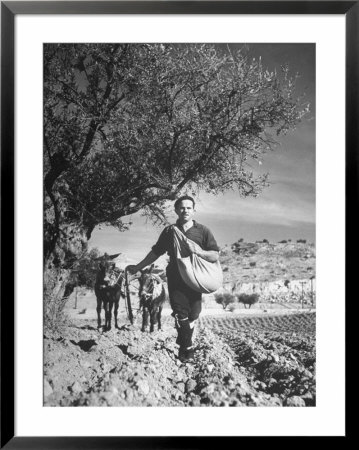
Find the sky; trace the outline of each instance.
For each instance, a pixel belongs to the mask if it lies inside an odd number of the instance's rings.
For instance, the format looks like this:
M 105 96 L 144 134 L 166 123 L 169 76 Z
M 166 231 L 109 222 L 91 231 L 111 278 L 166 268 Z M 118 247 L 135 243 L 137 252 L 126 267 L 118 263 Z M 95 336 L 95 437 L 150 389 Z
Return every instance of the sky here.
M 310 103 L 311 111 L 295 130 L 277 138 L 279 144 L 275 149 L 262 157 L 261 164 L 253 162 L 253 171 L 259 173 L 269 173 L 270 186 L 264 189 L 261 195 L 255 198 L 241 198 L 235 190 L 217 196 L 201 193 L 196 198 L 195 219 L 211 229 L 220 247 L 231 244 L 241 238 L 249 242 L 266 239 L 273 243 L 285 239 L 305 239 L 309 242 L 315 242 L 315 44 L 248 44 L 249 52 L 256 58 L 261 57 L 263 66 L 271 70 L 278 69 L 287 62 L 292 76 L 298 73 L 297 90 L 298 95 L 305 92 L 305 101 Z M 120 232 L 110 227 L 95 228 L 89 243 L 89 248 L 96 247 L 101 251 L 111 254 L 120 253 L 126 262 L 137 263 L 149 252 L 156 241 L 163 227 L 156 227 L 138 213 L 124 219 L 131 220 L 133 224 L 128 231 Z M 176 217 L 174 212 L 169 218 L 171 223 L 175 223 Z M 229 44 L 234 51 L 238 44 Z M 165 261 L 163 257 L 158 261 L 159 265 Z

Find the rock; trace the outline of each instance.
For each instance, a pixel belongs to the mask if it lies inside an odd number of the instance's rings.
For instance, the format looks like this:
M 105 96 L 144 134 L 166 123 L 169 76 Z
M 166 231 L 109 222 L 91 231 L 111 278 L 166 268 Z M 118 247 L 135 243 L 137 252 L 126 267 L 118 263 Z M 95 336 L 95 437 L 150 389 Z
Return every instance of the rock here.
M 270 378 L 268 382 L 268 384 L 267 382 L 269 388 L 273 387 L 276 383 L 277 385 L 277 380 L 273 378 Z
M 159 391 L 155 391 L 154 393 L 157 398 L 160 399 L 161 397 L 161 395 Z
M 302 407 L 306 406 L 305 402 L 301 397 L 297 396 L 294 396 L 287 398 L 285 402 L 285 406 L 292 407 Z
M 209 364 L 207 367 L 209 373 L 211 373 L 213 370 L 215 366 L 213 364 Z
M 181 382 L 179 382 L 177 383 L 177 387 L 183 394 L 185 391 L 185 383 Z
M 279 362 L 279 356 L 277 354 L 273 353 L 271 356 L 273 361 L 277 363 Z
M 75 394 L 78 394 L 82 392 L 83 390 L 82 385 L 77 381 L 75 381 L 70 387 L 70 391 Z
M 215 383 L 210 383 L 209 385 L 201 390 L 201 394 L 202 393 L 209 395 L 214 393 L 217 387 Z
M 114 386 L 113 385 L 110 389 L 110 392 L 115 395 L 118 395 L 119 393 L 118 389 Z
M 150 388 L 147 381 L 145 380 L 138 380 L 136 384 L 139 389 L 144 395 L 148 395 L 149 391 L 150 393 Z
M 274 406 L 282 406 L 282 402 L 280 398 L 276 397 L 272 397 L 270 400 L 270 404 Z
M 196 388 L 197 384 L 195 380 L 191 379 L 188 379 L 185 386 L 185 391 L 188 393 L 192 392 Z
M 125 392 L 127 402 L 131 405 L 134 396 L 132 391 L 131 389 L 127 389 Z
M 199 406 L 201 405 L 201 401 L 199 397 L 197 396 L 196 396 L 192 398 L 189 404 L 191 405 L 189 406 Z
M 87 368 L 87 369 L 92 367 L 94 365 L 91 361 L 87 360 L 83 360 L 82 359 L 81 364 L 83 368 Z
M 219 392 L 221 398 L 223 398 L 227 399 L 228 397 L 227 393 L 223 390 L 221 392 L 220 390 L 220 394 Z
M 44 383 L 44 396 L 45 398 L 52 394 L 53 392 L 53 390 L 51 386 L 47 380 L 45 378 Z

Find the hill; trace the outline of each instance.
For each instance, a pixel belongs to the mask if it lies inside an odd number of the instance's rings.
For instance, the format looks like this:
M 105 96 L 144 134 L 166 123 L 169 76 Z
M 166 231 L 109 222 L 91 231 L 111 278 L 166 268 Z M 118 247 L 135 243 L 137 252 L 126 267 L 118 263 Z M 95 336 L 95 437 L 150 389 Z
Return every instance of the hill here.
M 261 296 L 261 301 L 282 301 L 289 302 L 300 301 L 303 296 L 307 302 L 309 298 L 313 302 L 315 290 L 315 271 L 316 257 L 314 244 L 303 242 L 295 242 L 284 241 L 280 243 L 258 242 L 252 243 L 239 240 L 231 245 L 224 247 L 221 251 L 220 260 L 224 275 L 224 286 L 226 290 L 246 293 L 259 292 Z
M 285 242 L 286 243 L 277 243 L 261 242 L 251 243 L 240 241 L 236 241 L 231 247 L 227 246 L 221 250 L 220 261 L 223 269 L 226 282 L 235 281 L 239 280 L 243 282 L 266 282 L 275 281 L 283 279 L 296 280 L 315 276 L 315 265 L 316 257 L 314 244 Z

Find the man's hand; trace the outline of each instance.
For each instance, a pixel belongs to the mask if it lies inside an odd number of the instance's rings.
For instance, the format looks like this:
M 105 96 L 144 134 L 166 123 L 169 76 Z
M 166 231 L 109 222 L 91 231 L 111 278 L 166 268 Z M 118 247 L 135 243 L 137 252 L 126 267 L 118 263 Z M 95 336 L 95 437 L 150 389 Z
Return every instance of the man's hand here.
M 131 274 L 132 275 L 136 274 L 139 270 L 137 269 L 137 265 L 129 265 L 127 266 L 126 266 L 125 270 Z
M 200 248 L 198 245 L 192 242 L 188 242 L 187 240 L 188 251 L 189 249 L 190 253 L 195 254 L 199 254 Z
M 195 254 L 207 261 L 210 262 L 216 262 L 219 258 L 219 252 L 210 250 L 208 251 L 202 249 L 198 244 L 191 242 L 187 242 L 187 246 L 189 251 L 193 254 Z

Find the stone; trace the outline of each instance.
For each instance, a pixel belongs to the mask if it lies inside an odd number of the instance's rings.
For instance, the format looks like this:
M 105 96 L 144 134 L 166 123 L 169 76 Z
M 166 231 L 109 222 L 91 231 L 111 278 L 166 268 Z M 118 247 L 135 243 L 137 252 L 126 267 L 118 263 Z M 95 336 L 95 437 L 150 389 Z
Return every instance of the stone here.
M 279 362 L 279 356 L 276 354 L 274 353 L 270 356 L 272 356 L 272 360 L 277 363 Z
M 51 386 L 48 381 L 48 380 L 45 379 L 44 382 L 44 396 L 45 398 L 52 394 L 53 392 L 53 390 Z
M 131 389 L 126 389 L 125 393 L 126 397 L 126 399 L 130 405 L 132 402 L 134 397 L 133 393 Z
M 140 380 L 136 383 L 139 389 L 144 395 L 148 395 L 150 391 L 150 388 L 147 381 L 145 380 Z
M 75 381 L 70 387 L 70 389 L 72 393 L 77 394 L 81 393 L 83 390 L 82 385 L 77 381 Z
M 118 389 L 114 386 L 111 386 L 110 388 L 110 392 L 115 395 L 118 395 L 119 393 Z
M 306 406 L 305 402 L 301 397 L 297 396 L 293 396 L 286 399 L 285 405 L 289 407 L 302 407 Z
M 183 394 L 185 391 L 185 383 L 181 382 L 179 382 L 177 383 L 177 387 Z
M 214 383 L 211 383 L 206 389 L 207 394 L 213 394 L 215 391 L 217 387 Z
M 156 390 L 154 393 L 157 398 L 160 399 L 161 397 L 161 396 L 160 392 Z
M 196 381 L 192 379 L 188 379 L 185 386 L 185 391 L 188 393 L 194 391 L 197 385 Z
M 282 402 L 280 398 L 276 397 L 272 397 L 270 400 L 270 404 L 274 406 L 282 406 Z

